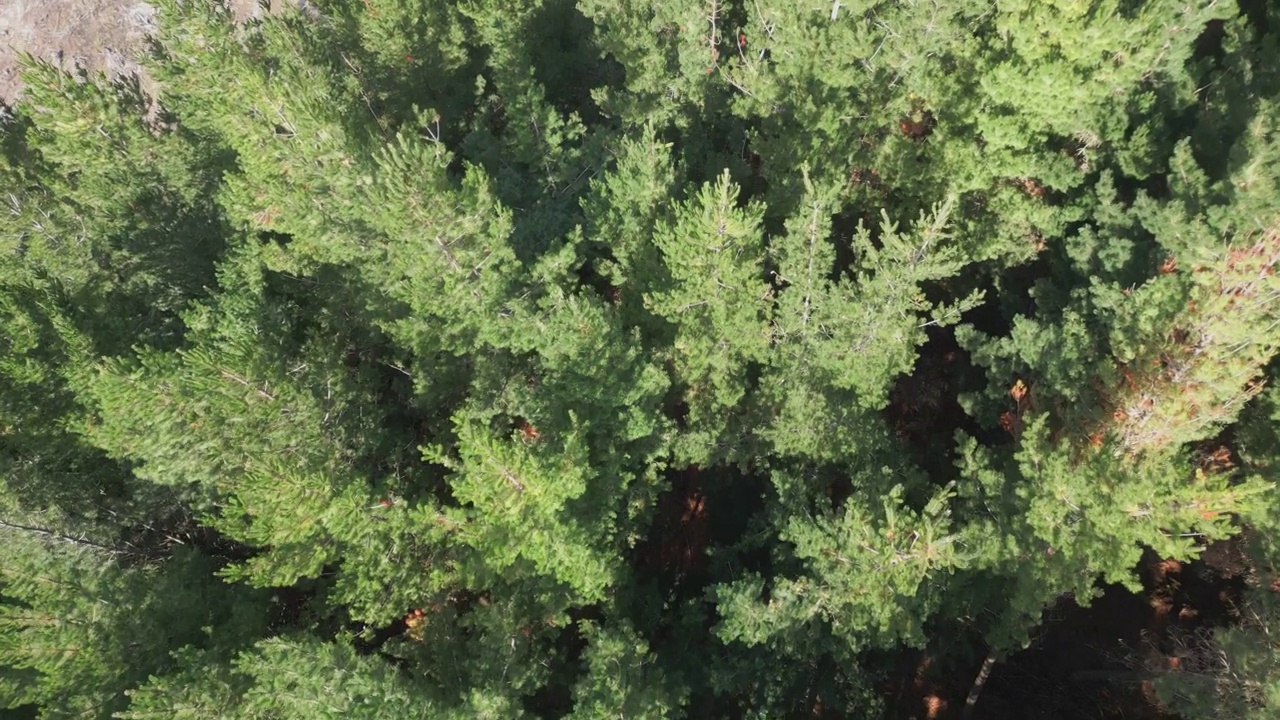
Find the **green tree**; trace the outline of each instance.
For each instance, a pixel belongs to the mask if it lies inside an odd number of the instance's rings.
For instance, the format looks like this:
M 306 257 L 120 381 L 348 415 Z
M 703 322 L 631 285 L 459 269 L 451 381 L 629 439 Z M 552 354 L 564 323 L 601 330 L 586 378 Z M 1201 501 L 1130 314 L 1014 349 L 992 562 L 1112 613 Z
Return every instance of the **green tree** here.
M 1134 569 L 1146 551 L 1188 561 L 1208 542 L 1251 528 L 1256 576 L 1246 621 L 1213 639 L 1237 674 L 1208 667 L 1166 698 L 1243 715 L 1262 713 L 1271 679 L 1267 577 L 1274 537 L 1274 358 L 1279 346 L 1275 9 L 1255 3 L 1096 0 L 875 2 L 796 0 L 325 0 L 239 22 L 221 0 L 163 0 L 146 66 L 151 86 L 26 62 L 26 95 L 0 122 L 0 655 L 5 703 L 47 716 L 190 717 L 873 717 L 885 712 L 911 648 L 946 668 L 979 653 L 1003 658 L 1028 642 L 1047 603 L 1094 598 L 1102 581 L 1138 588 Z M 1204 460 L 1209 439 L 1236 453 L 1240 472 Z
M 3 527 L 5 552 L 0 572 L 0 703 L 7 708 L 36 703 L 43 718 L 110 717 L 127 706 L 126 692 L 144 683 L 149 675 L 168 672 L 176 667 L 172 652 L 188 647 L 222 651 L 252 640 L 266 629 L 262 596 L 226 585 L 213 578 L 211 560 L 195 551 L 181 550 L 164 564 L 121 567 L 118 552 L 59 535 L 38 534 L 27 528 Z

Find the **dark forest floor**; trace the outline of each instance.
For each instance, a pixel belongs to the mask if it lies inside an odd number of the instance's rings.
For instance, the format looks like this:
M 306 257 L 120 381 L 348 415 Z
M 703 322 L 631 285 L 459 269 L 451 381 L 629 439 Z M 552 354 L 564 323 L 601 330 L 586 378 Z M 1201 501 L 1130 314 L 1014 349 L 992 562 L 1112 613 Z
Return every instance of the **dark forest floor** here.
M 1157 672 L 1194 661 L 1209 630 L 1234 623 L 1248 568 L 1238 538 L 1210 545 L 1199 560 L 1186 564 L 1159 558 L 1149 552 L 1141 566 L 1143 592 L 1138 595 L 1120 586 L 1106 586 L 1101 596 L 1084 608 L 1068 597 L 1045 610 L 1044 621 L 1029 648 L 995 664 L 972 711 L 970 720 L 1175 720 L 1179 717 L 1165 709 L 1156 697 L 1152 682 Z M 940 677 L 926 657 L 920 658 L 891 698 L 892 720 L 955 720 L 961 718 L 973 676 Z

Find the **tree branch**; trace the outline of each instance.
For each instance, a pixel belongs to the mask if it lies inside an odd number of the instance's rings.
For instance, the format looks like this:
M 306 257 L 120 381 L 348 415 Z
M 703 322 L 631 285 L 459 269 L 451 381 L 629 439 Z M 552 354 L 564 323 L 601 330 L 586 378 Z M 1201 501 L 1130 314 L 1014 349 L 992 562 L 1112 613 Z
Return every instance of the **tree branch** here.
M 78 538 L 43 528 L 13 523 L 0 519 L 0 528 L 8 529 L 48 538 L 54 540 L 83 547 L 87 547 L 117 555 L 125 555 L 130 554 L 125 551 L 86 539 L 82 537 Z

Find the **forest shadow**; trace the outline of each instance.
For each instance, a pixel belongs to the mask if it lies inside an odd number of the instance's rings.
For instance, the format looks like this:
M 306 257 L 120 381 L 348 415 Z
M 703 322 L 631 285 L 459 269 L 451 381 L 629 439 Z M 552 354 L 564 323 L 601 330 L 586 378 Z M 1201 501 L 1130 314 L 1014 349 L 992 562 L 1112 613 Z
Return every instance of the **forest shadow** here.
M 1044 611 L 1043 623 L 1029 647 L 995 664 L 971 716 L 979 720 L 1175 720 L 1176 716 L 1157 699 L 1153 682 L 1161 674 L 1193 659 L 1188 655 L 1204 651 L 1191 640 L 1236 621 L 1246 566 L 1239 538 L 1209 544 L 1200 558 L 1188 564 L 1162 558 L 1147 550 L 1138 569 L 1144 589 L 1139 595 L 1117 585 L 1105 585 L 1102 595 L 1084 608 L 1071 598 L 1063 598 Z M 951 703 L 955 709 L 964 706 L 962 695 Z M 957 712 L 938 717 L 961 717 Z
M 768 554 L 732 552 L 746 534 L 753 518 L 764 509 L 771 485 L 768 477 L 745 474 L 738 469 L 721 466 L 707 468 L 691 467 L 666 472 L 666 490 L 660 495 L 648 536 L 632 550 L 632 563 L 642 584 L 651 583 L 659 595 L 673 602 L 703 597 L 709 585 L 736 577 L 744 568 L 734 563 L 734 557 L 748 569 L 767 572 Z

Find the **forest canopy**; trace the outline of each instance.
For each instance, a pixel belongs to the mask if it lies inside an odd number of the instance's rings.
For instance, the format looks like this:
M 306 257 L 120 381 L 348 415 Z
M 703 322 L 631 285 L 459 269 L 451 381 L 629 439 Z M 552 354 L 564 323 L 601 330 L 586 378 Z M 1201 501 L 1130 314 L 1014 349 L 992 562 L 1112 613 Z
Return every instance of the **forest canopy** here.
M 1269 718 L 1280 712 L 1280 391 L 1272 388 L 1280 325 L 1280 4 L 1245 0 L 308 0 L 243 22 L 215 0 L 160 0 L 142 77 L 108 77 L 27 58 L 22 96 L 0 120 L 0 717 L 62 719 L 1107 717 L 1082 699 L 1075 715 L 982 692 L 990 674 L 1042 640 L 1055 607 L 1085 608 L 1108 592 L 1149 592 L 1151 567 L 1165 576 L 1222 551 L 1244 558 L 1223 586 L 1229 613 L 1166 630 L 1159 656 L 1072 677 L 1143 681 L 1152 717 Z

